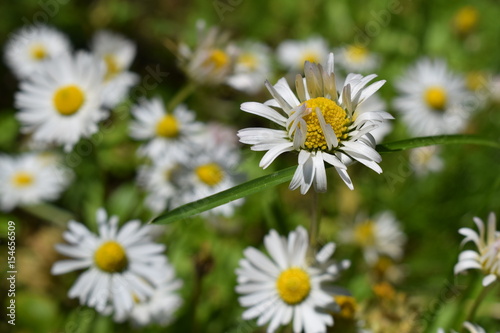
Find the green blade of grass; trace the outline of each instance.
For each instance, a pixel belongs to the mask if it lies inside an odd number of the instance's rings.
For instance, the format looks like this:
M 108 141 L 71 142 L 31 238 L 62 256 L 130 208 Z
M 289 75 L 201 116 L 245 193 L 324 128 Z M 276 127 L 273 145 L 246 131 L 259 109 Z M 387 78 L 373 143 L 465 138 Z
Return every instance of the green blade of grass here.
M 211 209 L 227 203 L 267 189 L 291 180 L 297 166 L 293 166 L 250 181 L 249 181 L 213 195 L 207 197 L 184 205 L 168 211 L 153 219 L 150 223 L 165 224 L 187 218 L 191 216 Z M 441 144 L 473 144 L 487 146 L 496 148 L 500 148 L 500 144 L 492 140 L 476 136 L 464 135 L 439 135 L 441 136 L 423 137 L 415 138 L 377 145 L 376 150 L 380 153 L 387 153 L 400 151 L 408 149 Z

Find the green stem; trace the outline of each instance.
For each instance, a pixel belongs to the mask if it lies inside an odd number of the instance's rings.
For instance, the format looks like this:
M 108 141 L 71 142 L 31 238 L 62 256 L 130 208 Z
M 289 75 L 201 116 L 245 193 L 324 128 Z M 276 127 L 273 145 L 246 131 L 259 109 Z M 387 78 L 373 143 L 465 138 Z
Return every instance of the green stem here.
M 167 106 L 167 111 L 171 112 L 190 95 L 195 91 L 196 85 L 192 82 L 190 82 L 187 84 L 174 95 L 170 101 Z
M 467 317 L 466 321 L 473 322 L 476 313 L 480 305 L 487 295 L 489 291 L 493 289 L 494 286 L 496 286 L 496 282 L 494 282 L 489 285 L 485 287 L 481 290 L 481 292 L 477 298 L 476 299 Z
M 310 239 L 309 240 L 309 256 L 312 261 L 316 252 L 317 241 L 318 237 L 320 221 L 320 214 L 318 213 L 319 207 L 318 193 L 314 190 L 312 190 L 312 207 L 311 220 L 309 234 Z
M 19 208 L 26 212 L 38 218 L 40 218 L 61 227 L 66 228 L 67 221 L 74 219 L 74 215 L 69 212 L 53 205 L 45 203 L 40 204 L 22 206 Z

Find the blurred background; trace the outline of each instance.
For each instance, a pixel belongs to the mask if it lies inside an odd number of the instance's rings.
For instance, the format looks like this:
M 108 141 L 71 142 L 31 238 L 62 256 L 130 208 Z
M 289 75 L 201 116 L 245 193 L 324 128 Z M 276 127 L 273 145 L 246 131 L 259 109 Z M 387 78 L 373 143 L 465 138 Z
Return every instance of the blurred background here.
M 411 137 L 391 103 L 397 92 L 393 82 L 421 57 L 441 58 L 447 61 L 449 68 L 465 77 L 473 94 L 490 96 L 492 89 L 489 85 L 474 85 L 474 78 L 483 83 L 500 72 L 500 5 L 495 0 L 465 1 L 382 0 L 366 1 L 217 0 L 213 1 L 146 0 L 142 1 L 20 0 L 0 3 L 0 45 L 4 45 L 13 32 L 25 25 L 40 23 L 51 25 L 67 35 L 75 49 L 88 49 L 91 36 L 100 29 L 112 30 L 137 43 L 137 55 L 130 69 L 144 78 L 153 67 L 169 74 L 155 88 L 146 92 L 147 97 L 162 96 L 167 102 L 188 80 L 178 65 L 173 44 L 196 45 L 196 22 L 201 19 L 228 32 L 234 41 L 254 40 L 267 44 L 273 52 L 286 39 L 301 40 L 314 36 L 324 38 L 332 50 L 359 42 L 380 57 L 380 67 L 374 72 L 388 82 L 379 92 L 389 112 L 395 116 L 392 132 L 385 137 L 384 143 Z M 163 227 L 157 241 L 167 244 L 167 255 L 184 283 L 180 293 L 185 301 L 172 324 L 164 328 L 154 325 L 139 329 L 128 323 L 117 324 L 66 296 L 78 273 L 54 277 L 50 273 L 51 264 L 61 258 L 54 250 L 69 217 L 95 228 L 95 210 L 104 206 L 122 222 L 135 218 L 147 221 L 156 216 L 142 205 L 144 194 L 134 182 L 139 159 L 134 157 L 138 143 L 128 137 L 129 112 L 124 105 L 110 117 L 114 127 L 74 169 L 76 178 L 59 200 L 48 205 L 17 208 L 8 213 L 1 212 L 1 266 L 5 268 L 7 221 L 15 221 L 17 236 L 16 260 L 18 268 L 16 297 L 17 309 L 15 331 L 2 320 L 0 331 L 26 332 L 265 332 L 253 322 L 244 322 L 234 288 L 237 281 L 233 273 L 246 246 L 262 247 L 263 236 L 272 228 L 284 235 L 298 225 L 308 226 L 313 198 L 288 189 L 286 184 L 249 197 L 231 218 L 206 219 L 197 217 Z M 491 211 L 500 213 L 500 150 L 471 145 L 448 145 L 441 148 L 442 170 L 420 174 L 412 164 L 408 151 L 383 155 L 381 176 L 357 164 L 349 168 L 356 189 L 350 192 L 337 176 L 329 177 L 329 191 L 320 196 L 321 218 L 320 242 L 339 241 L 341 230 L 355 221 L 360 214 L 371 215 L 387 210 L 393 212 L 407 237 L 404 259 L 394 264 L 398 277 L 392 284 L 398 296 L 399 314 L 394 310 L 366 311 L 366 322 L 387 320 L 392 327 L 379 332 L 436 332 L 438 327 L 458 329 L 480 287 L 481 275 L 478 271 L 457 278 L 452 274 L 460 249 L 459 227 L 473 227 L 472 217 L 477 216 L 484 220 Z M 271 97 L 264 89 L 253 96 L 222 85 L 199 88 L 185 101 L 203 122 L 216 121 L 236 129 L 266 124 L 265 120 L 241 112 L 239 105 L 246 101 L 263 102 Z M 3 62 L 0 66 L 0 152 L 15 155 L 27 149 L 15 117 L 14 98 L 20 84 Z M 373 291 L 373 273 L 369 271 L 358 246 L 346 245 L 338 248 L 336 258 L 350 258 L 353 265 L 337 283 L 351 292 L 366 310 L 381 301 Z M 498 99 L 488 97 L 475 111 L 464 132 L 500 141 L 500 116 Z M 295 164 L 296 156 L 283 157 L 264 171 L 257 166 L 262 155 L 242 146 L 243 162 L 239 169 L 252 179 Z M 500 328 L 499 291 L 495 288 L 477 312 L 477 322 L 490 332 Z M 267 78 L 272 82 L 290 74 L 273 59 L 273 70 Z M 462 23 L 456 14 L 466 6 L 476 12 Z M 6 290 L 2 289 L 0 295 L 2 307 L 8 302 Z

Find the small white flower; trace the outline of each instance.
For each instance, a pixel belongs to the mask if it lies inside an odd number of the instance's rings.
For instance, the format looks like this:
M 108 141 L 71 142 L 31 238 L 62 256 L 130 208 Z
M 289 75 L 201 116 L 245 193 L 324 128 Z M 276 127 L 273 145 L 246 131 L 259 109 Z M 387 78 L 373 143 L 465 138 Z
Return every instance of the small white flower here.
M 161 99 L 159 98 L 154 98 L 150 100 L 142 99 L 139 104 L 133 107 L 131 112 L 136 120 L 131 123 L 130 128 L 130 136 L 135 139 L 140 140 L 149 140 L 139 148 L 138 154 L 142 156 L 147 156 L 152 159 L 156 159 L 162 156 L 167 155 L 174 159 L 187 154 L 193 151 L 193 144 L 195 137 L 201 130 L 201 124 L 195 121 L 195 114 L 184 105 L 177 106 L 173 111 L 167 112 Z
M 271 333 L 277 330 L 279 326 L 288 324 L 293 321 L 293 332 L 319 333 L 327 331 L 327 326 L 333 326 L 333 317 L 326 311 L 337 311 L 338 309 L 331 294 L 327 289 L 329 284 L 337 279 L 341 271 L 349 267 L 349 261 L 345 260 L 338 263 L 329 259 L 335 251 L 335 243 L 327 243 L 318 253 L 313 260 L 309 260 L 307 254 L 309 245 L 307 232 L 303 227 L 299 227 L 294 231 L 290 232 L 288 238 L 280 237 L 276 231 L 272 230 L 264 239 L 264 244 L 271 258 L 251 246 L 244 251 L 245 258 L 240 260 L 239 267 L 236 271 L 238 278 L 237 292 L 244 295 L 239 298 L 240 305 L 248 308 L 242 315 L 245 320 L 257 318 L 257 326 L 268 324 L 267 332 Z
M 150 297 L 144 301 L 135 304 L 130 314 L 130 318 L 135 326 L 144 326 L 156 323 L 162 326 L 169 324 L 174 318 L 174 314 L 178 308 L 182 305 L 182 299 L 176 292 L 182 285 L 182 281 L 175 278 L 175 269 L 167 262 L 163 280 L 157 286 Z
M 359 45 L 349 45 L 336 51 L 337 55 L 336 60 L 340 66 L 345 72 L 364 73 L 370 72 L 376 69 L 379 65 L 380 61 L 377 55 L 370 52 L 366 47 Z
M 464 329 L 465 327 L 469 333 L 486 333 L 486 331 L 481 327 L 479 325 L 468 322 L 464 322 L 463 325 Z M 439 328 L 437 332 L 438 333 L 446 333 L 445 329 Z M 457 333 L 456 331 L 452 330 L 451 329 L 451 333 Z
M 67 273 L 75 270 L 86 269 L 79 277 L 68 293 L 69 298 L 79 297 L 80 304 L 95 308 L 99 313 L 106 315 L 114 313 L 114 320 L 119 322 L 126 319 L 134 307 L 134 299 L 143 302 L 153 296 L 155 289 L 165 277 L 166 263 L 166 258 L 162 253 L 165 249 L 165 245 L 154 243 L 151 239 L 150 227 L 142 225 L 139 220 L 132 220 L 126 223 L 119 229 L 117 216 L 108 217 L 104 209 L 99 209 L 97 213 L 98 235 L 93 234 L 81 223 L 71 220 L 68 225 L 69 230 L 64 233 L 63 238 L 70 244 L 56 244 L 56 250 L 60 253 L 73 259 L 57 261 L 53 266 L 51 272 L 55 275 Z
M 467 124 L 473 105 L 472 97 L 465 87 L 465 79 L 451 72 L 444 61 L 438 60 L 421 59 L 414 67 L 410 68 L 404 76 L 395 84 L 401 95 L 395 99 L 394 105 L 401 113 L 409 131 L 412 135 L 421 136 L 456 133 L 462 131 Z
M 316 191 L 321 192 L 326 191 L 327 185 L 325 162 L 333 166 L 349 188 L 353 190 L 353 185 L 346 170 L 348 165 L 355 161 L 362 163 L 378 173 L 383 172 L 378 164 L 382 159 L 375 149 L 375 141 L 370 132 L 392 116 L 382 111 L 359 112 L 358 106 L 375 93 L 386 81 L 379 81 L 366 86 L 377 75 L 362 76 L 358 74 L 349 74 L 342 89 L 337 91 L 333 66 L 334 59 L 331 53 L 326 66 L 305 62 L 305 78 L 298 74 L 295 81 L 298 98 L 292 91 L 284 78 L 280 79 L 274 87 L 266 81 L 266 86 L 274 98 L 264 104 L 253 102 L 242 103 L 241 110 L 261 116 L 279 125 L 282 129 L 252 128 L 242 129 L 238 133 L 241 142 L 252 145 L 252 151 L 267 151 L 260 162 L 260 166 L 266 168 L 283 152 L 298 151 L 298 167 L 290 184 L 290 189 L 300 188 L 301 193 L 305 194 L 313 184 Z M 280 109 L 278 112 L 271 106 Z
M 479 233 L 469 228 L 463 228 L 459 229 L 459 233 L 465 237 L 461 245 L 471 241 L 477 246 L 477 251 L 471 250 L 465 250 L 460 253 L 458 262 L 454 268 L 455 275 L 470 269 L 480 269 L 485 275 L 482 282 L 483 286 L 487 286 L 500 279 L 500 233 L 496 229 L 496 216 L 492 211 L 489 215 L 487 229 L 485 229 L 485 225 L 481 219 L 474 217 L 473 219 L 479 231 Z
M 436 146 L 428 146 L 412 149 L 410 152 L 410 157 L 409 157 L 412 168 L 418 176 L 422 176 L 427 174 L 430 172 L 437 172 L 443 169 L 444 165 L 443 160 L 439 157 L 440 147 Z
M 134 43 L 120 35 L 104 30 L 96 33 L 92 39 L 91 50 L 97 57 L 103 59 L 106 64 L 106 73 L 104 77 L 104 82 L 102 95 L 103 99 L 103 105 L 109 108 L 112 108 L 122 101 L 130 88 L 139 82 L 139 78 L 137 74 L 128 71 L 128 70 L 135 56 L 136 51 L 136 47 Z
M 107 112 L 101 109 L 101 84 L 104 73 L 104 64 L 99 60 L 84 52 L 79 52 L 74 56 L 66 54 L 48 62 L 31 78 L 21 83 L 20 90 L 15 97 L 15 105 L 20 111 L 15 115 L 21 123 L 23 132 L 32 134 L 32 140 L 44 143 L 54 143 L 64 145 L 64 150 L 69 151 L 81 138 L 88 137 L 98 130 L 98 122 L 107 116 Z
M 31 153 L 27 153 L 16 157 L 12 157 L 5 155 L 0 155 L 0 196 L 0 208 L 5 211 L 9 211 L 19 205 L 23 205 L 36 204 L 45 201 L 57 199 L 62 191 L 68 186 L 72 178 L 71 171 L 58 163 L 57 159 L 45 159 L 42 154 Z
M 237 49 L 229 43 L 229 34 L 220 32 L 218 28 L 214 27 L 207 29 L 204 22 L 197 22 L 198 38 L 198 42 L 194 51 L 184 44 L 179 45 L 179 54 L 181 67 L 192 81 L 199 84 L 220 84 L 224 82 L 232 72 Z
M 253 94 L 262 89 L 262 85 L 270 71 L 270 63 L 269 48 L 264 44 L 256 42 L 247 42 L 238 50 L 238 54 L 236 58 L 234 70 L 233 74 L 227 80 L 228 85 L 238 90 Z
M 297 71 L 302 69 L 305 61 L 318 64 L 322 64 L 327 61 L 329 50 L 327 43 L 322 37 L 310 37 L 309 39 L 301 41 L 295 40 L 286 40 L 279 45 L 277 49 L 277 54 L 279 62 L 285 67 L 293 71 Z
M 359 219 L 353 227 L 342 232 L 342 236 L 343 241 L 350 242 L 355 244 L 362 248 L 365 259 L 370 265 L 374 265 L 382 255 L 397 260 L 401 259 L 403 252 L 403 248 L 406 241 L 406 236 L 402 231 L 398 222 L 393 214 L 387 210 L 378 214 L 371 219 Z
M 71 47 L 69 42 L 66 36 L 53 28 L 43 25 L 32 26 L 24 27 L 14 33 L 12 37 L 7 42 L 5 48 L 5 61 L 17 77 L 21 79 L 28 78 L 33 74 L 48 61 L 64 54 L 70 53 Z

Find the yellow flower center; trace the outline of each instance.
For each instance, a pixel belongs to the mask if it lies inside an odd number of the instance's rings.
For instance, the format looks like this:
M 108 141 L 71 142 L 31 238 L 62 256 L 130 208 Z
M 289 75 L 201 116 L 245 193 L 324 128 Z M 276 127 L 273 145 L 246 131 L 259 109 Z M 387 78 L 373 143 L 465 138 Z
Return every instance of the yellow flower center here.
M 336 303 L 339 305 L 340 309 L 340 313 L 338 313 L 339 316 L 343 318 L 351 320 L 354 319 L 357 309 L 358 306 L 356 301 L 353 296 L 342 295 L 338 295 L 334 297 Z
M 174 138 L 178 136 L 180 132 L 179 123 L 175 117 L 171 115 L 166 115 L 157 123 L 156 128 L 156 134 L 163 137 L 170 138 Z
M 443 111 L 445 108 L 447 101 L 447 94 L 443 87 L 437 86 L 433 86 L 428 88 L 425 92 L 424 98 L 429 107 L 433 108 L 435 110 Z
M 46 49 L 43 45 L 39 44 L 35 44 L 37 45 L 33 45 L 30 50 L 31 56 L 34 59 L 38 61 L 44 60 L 44 59 L 48 57 L 48 53 Z
M 55 109 L 61 114 L 67 116 L 71 115 L 77 112 L 80 108 L 84 102 L 85 97 L 83 92 L 78 86 L 74 85 L 68 85 L 60 88 L 56 91 L 53 97 L 53 101 Z
M 114 77 L 119 73 L 121 72 L 121 68 L 118 63 L 115 56 L 112 54 L 106 54 L 103 58 L 106 64 L 107 70 L 104 79 L 106 81 L 110 80 Z
M 209 66 L 213 66 L 215 70 L 219 70 L 226 66 L 229 62 L 229 56 L 223 50 L 219 49 L 213 49 L 210 54 L 204 62 L 204 65 Z
M 318 54 L 315 52 L 308 51 L 310 52 L 305 52 L 302 57 L 300 62 L 300 66 L 303 66 L 306 61 L 308 61 L 312 63 L 318 63 L 320 62 L 320 58 Z
M 362 46 L 352 45 L 347 47 L 346 52 L 349 59 L 357 63 L 362 62 L 367 58 L 368 52 L 367 48 L 366 48 Z
M 487 80 L 485 74 L 481 71 L 472 71 L 466 74 L 466 84 L 469 90 L 474 91 L 476 91 L 485 88 L 487 84 Z
M 324 97 L 317 97 L 304 102 L 311 112 L 303 117 L 303 118 L 307 124 L 307 136 L 304 144 L 306 149 L 311 150 L 318 150 L 327 151 L 328 149 L 326 139 L 315 110 L 319 108 L 327 124 L 331 125 L 332 128 L 339 141 L 344 140 L 348 138 L 348 127 L 351 122 L 345 110 L 333 101 Z
M 29 173 L 24 171 L 21 171 L 16 173 L 15 174 L 12 178 L 12 180 L 13 184 L 17 187 L 26 187 L 34 183 L 34 179 L 33 175 Z
M 381 299 L 390 300 L 394 299 L 396 292 L 395 290 L 389 283 L 385 282 L 381 282 L 376 284 L 372 287 L 374 294 Z
M 209 163 L 207 164 L 201 165 L 196 168 L 195 172 L 199 179 L 204 183 L 210 186 L 214 186 L 221 182 L 224 177 L 224 173 L 220 166 L 215 163 Z
M 464 34 L 469 33 L 473 29 L 474 29 L 477 24 L 479 17 L 479 13 L 473 6 L 467 6 L 460 9 L 456 14 L 454 19 L 454 23 L 455 27 L 459 33 Z
M 281 298 L 288 304 L 293 305 L 297 304 L 301 302 L 308 296 L 311 289 L 310 278 L 307 272 L 300 268 L 289 268 L 281 273 L 276 282 L 276 287 Z
M 94 253 L 94 260 L 97 267 L 106 272 L 110 273 L 114 273 L 121 272 L 127 267 L 128 263 L 128 259 L 124 248 L 118 243 L 114 241 L 107 241 L 100 246 Z
M 242 53 L 238 58 L 238 63 L 242 64 L 245 67 L 253 71 L 257 69 L 258 61 L 255 55 L 254 55 L 250 53 Z
M 363 247 L 373 245 L 375 242 L 375 224 L 372 220 L 367 220 L 367 221 L 360 223 L 357 224 L 354 230 L 354 239 L 357 244 Z

